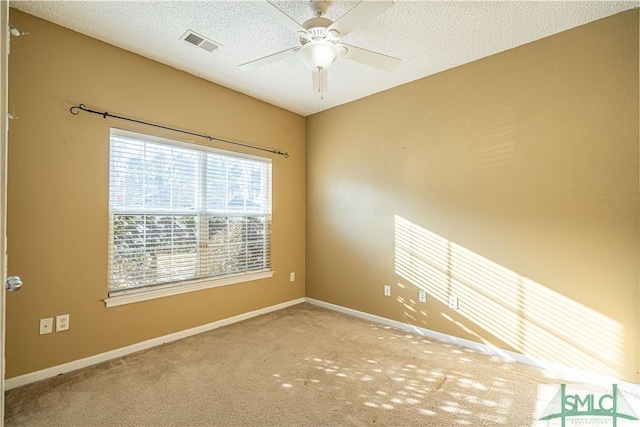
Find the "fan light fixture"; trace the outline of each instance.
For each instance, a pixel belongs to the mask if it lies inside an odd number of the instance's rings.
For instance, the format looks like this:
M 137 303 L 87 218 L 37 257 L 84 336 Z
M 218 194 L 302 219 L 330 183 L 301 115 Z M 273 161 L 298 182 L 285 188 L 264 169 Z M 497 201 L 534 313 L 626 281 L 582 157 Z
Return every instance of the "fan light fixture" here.
M 354 46 L 342 43 L 340 39 L 356 28 L 370 21 L 390 8 L 394 5 L 394 0 L 361 0 L 344 15 L 334 22 L 323 16 L 334 0 L 308 0 L 311 10 L 315 16 L 300 24 L 273 4 L 271 0 L 255 0 L 250 2 L 252 6 L 269 16 L 281 25 L 296 34 L 299 39 L 301 46 L 297 46 L 239 65 L 240 69 L 248 71 L 273 63 L 294 55 L 298 56 L 302 63 L 312 71 L 313 85 L 313 92 L 320 95 L 321 100 L 328 88 L 327 81 L 327 70 L 340 56 L 345 58 L 387 71 L 392 71 L 400 64 L 400 59 Z
M 313 71 L 324 70 L 326 69 L 334 63 L 338 55 L 338 51 L 336 47 L 333 43 L 323 40 L 313 40 L 301 47 L 299 53 L 300 60 L 309 68 Z

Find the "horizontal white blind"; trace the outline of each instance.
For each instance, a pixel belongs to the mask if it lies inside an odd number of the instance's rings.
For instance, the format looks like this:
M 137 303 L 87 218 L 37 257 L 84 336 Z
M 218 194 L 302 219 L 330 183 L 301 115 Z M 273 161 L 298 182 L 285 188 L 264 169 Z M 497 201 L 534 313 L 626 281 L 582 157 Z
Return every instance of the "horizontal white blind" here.
M 239 156 L 232 153 L 187 147 L 179 143 L 139 134 L 112 130 L 110 144 L 109 206 L 110 210 L 109 287 L 110 293 L 130 289 L 183 281 L 268 270 L 270 266 L 271 164 L 268 159 Z

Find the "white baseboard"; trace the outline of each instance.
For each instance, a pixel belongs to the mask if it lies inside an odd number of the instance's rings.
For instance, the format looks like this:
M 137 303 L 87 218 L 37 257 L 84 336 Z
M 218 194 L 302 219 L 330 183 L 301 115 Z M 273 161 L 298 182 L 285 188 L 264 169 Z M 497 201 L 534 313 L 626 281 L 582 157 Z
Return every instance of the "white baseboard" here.
M 10 378 L 5 380 L 5 389 L 8 390 L 79 369 L 124 356 L 177 340 L 252 318 L 260 315 L 272 312 L 305 302 L 305 297 L 293 300 L 256 310 L 220 320 L 207 324 L 182 331 L 159 337 L 148 340 L 125 347 L 48 368 L 16 377 Z
M 546 374 L 550 377 L 583 384 L 596 384 L 606 386 L 616 383 L 621 390 L 640 397 L 640 384 L 631 383 L 599 374 L 582 370 L 574 367 L 570 367 L 547 361 L 523 354 L 501 349 L 493 346 L 476 342 L 390 319 L 307 297 L 305 301 L 313 305 L 381 324 L 389 326 L 421 336 L 439 341 L 464 347 L 486 354 L 500 357 L 510 362 L 518 362 L 544 369 Z
M 516 361 L 544 369 L 551 376 L 580 383 L 600 384 L 608 386 L 613 383 L 617 383 L 622 391 L 640 396 L 640 385 L 605 376 L 571 367 L 561 365 L 522 354 L 479 343 L 420 327 L 311 298 L 299 298 L 293 300 L 249 312 L 186 330 L 148 340 L 125 347 L 41 370 L 5 380 L 5 389 L 8 390 L 120 357 L 228 325 L 305 302 L 324 308 L 392 327 L 439 341 L 466 347 L 482 353 L 497 356 L 509 361 Z

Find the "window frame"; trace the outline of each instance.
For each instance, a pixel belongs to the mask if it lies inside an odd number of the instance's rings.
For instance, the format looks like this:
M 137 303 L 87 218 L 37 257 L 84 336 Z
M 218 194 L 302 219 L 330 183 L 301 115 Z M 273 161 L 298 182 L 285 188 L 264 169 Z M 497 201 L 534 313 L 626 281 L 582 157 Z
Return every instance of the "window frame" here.
M 201 144 L 151 135 L 112 127 L 109 134 L 109 148 L 111 144 L 111 139 L 113 135 L 194 150 L 206 153 L 212 153 L 237 158 L 242 158 L 259 161 L 269 165 L 268 199 L 269 207 L 266 214 L 262 214 L 267 222 L 268 241 L 265 246 L 268 251 L 269 263 L 264 269 L 227 274 L 218 276 L 202 277 L 164 283 L 136 287 L 114 291 L 110 287 L 110 278 L 107 288 L 107 297 L 104 301 L 107 307 L 111 307 L 206 289 L 269 278 L 275 274 L 271 267 L 272 191 L 273 182 L 272 173 L 272 162 L 270 158 L 252 155 L 216 148 Z M 114 235 L 113 231 L 114 215 L 125 214 L 135 215 L 134 211 L 139 210 L 139 214 L 157 215 L 162 213 L 160 209 L 149 208 L 131 209 L 114 208 L 109 200 L 108 207 L 109 227 L 108 251 L 109 273 L 111 269 L 111 261 Z M 207 217 L 212 216 L 202 209 L 188 212 L 197 217 Z M 109 152 L 109 174 L 108 187 L 109 199 L 111 195 L 111 147 Z M 256 216 L 254 212 L 247 212 L 241 215 L 222 215 L 227 217 L 236 216 Z M 177 208 L 172 214 L 179 214 Z M 202 233 L 199 226 L 196 233 Z

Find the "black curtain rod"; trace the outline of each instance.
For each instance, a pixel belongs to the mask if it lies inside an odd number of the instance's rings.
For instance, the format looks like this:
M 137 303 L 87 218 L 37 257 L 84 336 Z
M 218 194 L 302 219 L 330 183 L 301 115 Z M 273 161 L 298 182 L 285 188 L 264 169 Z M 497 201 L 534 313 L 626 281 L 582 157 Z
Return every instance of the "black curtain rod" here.
M 110 117 L 118 119 L 137 123 L 145 125 L 190 135 L 204 138 L 210 141 L 216 141 L 248 148 L 267 152 L 283 156 L 288 159 L 289 154 L 278 150 L 274 150 L 252 145 L 214 137 L 208 135 L 196 133 L 179 129 L 157 124 L 112 114 L 105 112 L 98 111 L 87 108 L 84 104 L 78 104 L 80 105 L 70 107 L 70 113 L 77 116 L 81 110 L 90 113 L 100 115 L 104 118 Z

